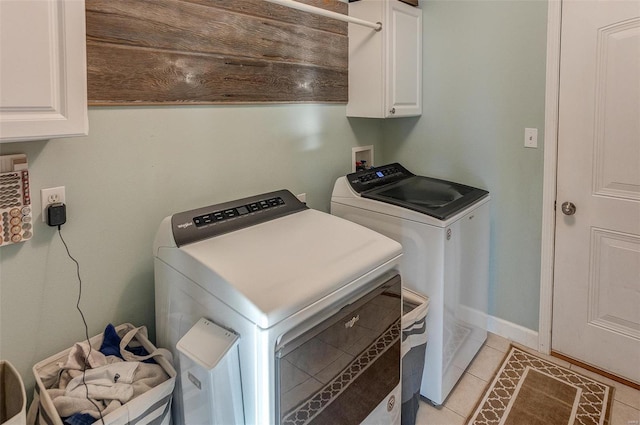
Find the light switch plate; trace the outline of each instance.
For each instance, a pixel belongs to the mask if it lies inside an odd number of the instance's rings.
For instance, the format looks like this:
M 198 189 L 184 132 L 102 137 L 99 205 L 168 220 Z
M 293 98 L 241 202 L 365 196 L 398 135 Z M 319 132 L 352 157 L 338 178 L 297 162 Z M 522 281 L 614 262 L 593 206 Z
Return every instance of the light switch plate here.
M 524 145 L 525 147 L 530 148 L 537 148 L 537 144 L 538 130 L 537 128 L 525 128 Z

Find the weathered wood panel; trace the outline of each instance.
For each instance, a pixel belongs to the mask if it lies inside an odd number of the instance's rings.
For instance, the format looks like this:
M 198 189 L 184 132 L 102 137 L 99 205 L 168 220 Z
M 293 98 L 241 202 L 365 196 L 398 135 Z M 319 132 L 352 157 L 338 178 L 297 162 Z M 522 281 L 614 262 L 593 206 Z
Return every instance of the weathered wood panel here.
M 261 102 L 313 102 L 321 99 L 325 102 L 343 102 L 342 94 L 347 88 L 347 73 L 324 68 L 300 66 L 283 62 L 271 62 L 241 58 L 228 58 L 149 50 L 136 50 L 136 72 L 130 72 L 129 47 L 102 45 L 103 54 L 92 61 L 89 73 L 101 75 L 101 84 L 95 84 L 90 80 L 90 91 L 95 104 L 125 103 L 211 103 L 213 98 L 218 102 L 250 103 Z
M 92 12 L 87 14 L 87 26 L 92 28 L 87 38 L 92 41 L 183 52 L 214 54 L 307 64 L 337 68 L 342 67 L 347 59 L 347 37 L 297 25 L 230 12 L 212 14 L 212 8 L 183 1 L 164 2 L 144 0 L 95 0 Z
M 347 102 L 348 42 L 345 23 L 255 0 L 87 0 L 87 34 L 88 88 L 90 104 L 195 103 L 324 102 Z M 310 4 L 345 13 L 346 5 L 336 0 L 305 0 Z
M 340 34 L 347 36 L 347 26 L 338 20 L 328 19 L 316 15 L 288 8 L 263 1 L 247 0 L 218 0 L 214 2 L 217 8 L 252 16 L 267 18 L 275 20 Z M 339 13 L 348 14 L 348 5 L 342 2 L 333 0 L 296 0 L 303 3 L 333 11 Z M 184 0 L 203 5 L 211 5 L 213 0 Z

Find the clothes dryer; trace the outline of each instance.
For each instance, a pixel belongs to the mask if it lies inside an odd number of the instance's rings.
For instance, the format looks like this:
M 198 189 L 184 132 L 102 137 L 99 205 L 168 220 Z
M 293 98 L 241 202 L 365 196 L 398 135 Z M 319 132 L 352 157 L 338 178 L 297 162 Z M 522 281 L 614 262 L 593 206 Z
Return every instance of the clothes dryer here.
M 487 337 L 486 327 L 488 295 L 489 245 L 489 209 L 490 197 L 487 191 L 456 183 L 413 174 L 397 163 L 353 173 L 336 179 L 331 201 L 332 214 L 366 226 L 401 243 L 404 249 L 400 268 L 405 286 L 430 298 L 430 310 L 427 319 L 427 347 L 420 393 L 436 405 L 442 404 Z
M 225 423 L 212 416 L 226 417 L 226 423 L 267 424 L 319 424 L 400 423 L 401 287 L 399 272 L 400 244 L 374 231 L 326 213 L 309 209 L 288 191 L 282 190 L 175 214 L 164 219 L 157 232 L 154 248 L 157 344 L 173 351 L 181 378 L 176 382 L 174 419 L 176 423 Z M 209 375 L 196 373 L 196 368 L 215 364 L 220 356 L 225 356 L 222 385 L 202 382 Z M 183 397 L 201 401 L 206 389 L 212 409 L 196 413 L 210 418 L 190 420 L 189 415 L 197 412 L 183 409 Z M 234 381 L 240 389 L 241 397 L 229 397 Z M 212 349 L 201 346 L 210 340 Z M 231 410 L 227 416 L 220 414 L 223 409 Z M 193 362 L 185 361 L 192 354 Z

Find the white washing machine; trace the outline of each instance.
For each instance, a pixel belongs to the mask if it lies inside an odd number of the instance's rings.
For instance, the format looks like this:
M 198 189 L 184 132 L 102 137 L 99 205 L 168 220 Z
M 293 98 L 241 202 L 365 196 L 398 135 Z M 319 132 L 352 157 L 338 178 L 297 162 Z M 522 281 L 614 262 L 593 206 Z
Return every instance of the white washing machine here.
M 174 395 L 174 421 L 179 424 L 245 423 L 250 424 L 400 424 L 400 359 L 401 285 L 398 269 L 402 253 L 400 244 L 367 228 L 325 213 L 309 209 L 288 191 L 282 190 L 175 214 L 164 219 L 157 233 L 154 246 L 157 344 L 173 351 L 180 375 Z M 224 379 L 209 379 L 197 369 L 211 367 L 223 356 L 229 357 L 221 373 Z
M 412 174 L 399 164 L 395 163 L 347 175 L 338 179 L 335 184 L 331 202 L 331 213 L 366 226 L 401 243 L 403 247 L 401 266 L 403 285 L 430 298 L 430 310 L 427 319 L 428 341 L 420 393 L 436 405 L 442 404 L 485 340 L 488 297 L 489 237 L 490 228 L 489 211 L 490 198 L 487 191 L 455 183 Z

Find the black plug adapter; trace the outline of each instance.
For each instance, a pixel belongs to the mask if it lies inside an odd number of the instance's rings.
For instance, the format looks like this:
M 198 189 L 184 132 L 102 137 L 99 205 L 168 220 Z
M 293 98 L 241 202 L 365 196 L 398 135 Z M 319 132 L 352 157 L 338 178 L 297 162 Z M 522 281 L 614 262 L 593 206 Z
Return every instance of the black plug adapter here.
M 60 226 L 66 223 L 66 205 L 63 203 L 54 203 L 47 206 L 46 210 L 47 218 L 47 224 L 53 227 Z

